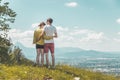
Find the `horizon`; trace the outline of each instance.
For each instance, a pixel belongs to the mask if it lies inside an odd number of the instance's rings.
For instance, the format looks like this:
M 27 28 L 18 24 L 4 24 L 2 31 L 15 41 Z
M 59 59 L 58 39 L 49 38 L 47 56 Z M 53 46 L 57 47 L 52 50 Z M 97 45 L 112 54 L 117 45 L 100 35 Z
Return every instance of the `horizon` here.
M 26 0 L 14 0 L 16 1 L 10 0 L 2 0 L 5 2 L 10 2 L 9 6 L 18 14 L 16 18 L 16 19 L 15 23 L 9 25 L 12 28 L 9 33 L 9 37 L 11 37 L 13 42 L 14 43 L 18 42 L 22 43 L 25 47 L 32 47 L 33 49 L 34 45 L 32 44 L 33 32 L 37 26 L 40 22 L 45 21 L 46 23 L 46 19 L 50 17 L 54 20 L 53 24 L 57 29 L 59 37 L 56 39 L 55 40 L 56 47 L 75 47 L 87 50 L 106 51 L 111 51 L 120 52 L 120 9 L 120 1 L 118 0 L 96 0 L 98 1 L 92 0 L 91 1 L 87 0 L 61 0 L 62 1 L 54 0 L 50 1 L 44 0 L 45 1 L 41 0 L 32 1 Z
M 120 51 L 101 51 L 89 49 L 84 49 L 77 47 L 57 47 L 54 49 L 68 49 L 66 48 L 75 49 L 79 49 L 81 52 L 81 50 L 84 51 L 93 51 L 102 52 L 106 52 L 107 54 L 107 52 L 111 54 L 111 53 L 114 54 L 112 53 L 117 54 L 119 54 L 120 52 Z M 30 49 L 36 49 L 33 47 L 27 47 L 22 44 L 23 43 L 17 42 L 13 45 L 17 46 L 15 47 L 24 48 L 22 47 Z M 26 54 L 26 51 L 25 53 L 23 49 L 23 53 Z M 56 53 L 57 53 L 57 52 L 56 51 Z

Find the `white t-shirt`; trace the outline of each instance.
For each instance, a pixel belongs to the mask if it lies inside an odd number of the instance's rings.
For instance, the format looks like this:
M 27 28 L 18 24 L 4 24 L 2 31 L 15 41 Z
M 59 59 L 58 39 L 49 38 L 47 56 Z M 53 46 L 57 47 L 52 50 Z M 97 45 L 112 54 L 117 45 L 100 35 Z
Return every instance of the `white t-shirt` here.
M 45 25 L 44 31 L 46 34 L 46 36 L 53 36 L 55 32 L 56 34 L 57 32 L 57 31 L 55 27 L 51 25 L 47 25 L 46 27 Z M 54 40 L 52 39 L 48 40 L 45 40 L 45 43 L 54 43 Z

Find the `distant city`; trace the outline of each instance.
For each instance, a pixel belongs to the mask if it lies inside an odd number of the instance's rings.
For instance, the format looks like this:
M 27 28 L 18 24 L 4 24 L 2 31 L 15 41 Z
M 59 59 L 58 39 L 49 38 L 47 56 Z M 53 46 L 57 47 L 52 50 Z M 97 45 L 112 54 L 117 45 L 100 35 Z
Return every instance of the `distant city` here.
M 82 57 L 80 58 L 70 58 L 72 59 L 68 58 L 64 59 L 66 58 L 57 58 L 57 61 L 61 63 L 62 64 L 67 64 L 77 67 L 84 68 L 95 71 L 96 72 L 100 72 L 108 74 L 112 74 L 118 76 L 120 75 L 120 57 L 115 57 L 111 58 L 110 56 L 110 58 L 108 57 L 104 58 L 106 57 L 102 58 L 89 58 L 84 56 L 82 59 Z

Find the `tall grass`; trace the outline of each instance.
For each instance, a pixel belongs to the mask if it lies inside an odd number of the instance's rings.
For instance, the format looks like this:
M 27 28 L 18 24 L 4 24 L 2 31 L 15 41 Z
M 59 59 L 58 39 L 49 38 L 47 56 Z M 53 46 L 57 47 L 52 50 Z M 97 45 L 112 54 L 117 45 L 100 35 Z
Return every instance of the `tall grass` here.
M 12 66 L 4 65 L 0 65 L 0 80 L 45 80 L 45 78 L 52 78 L 54 80 L 73 80 L 75 76 L 76 77 L 80 77 L 80 80 L 117 80 L 114 76 L 106 75 L 101 73 L 93 72 L 86 70 L 72 67 L 63 65 L 57 65 L 55 69 L 53 70 L 54 69 L 49 69 L 45 67 L 37 67 L 22 65 L 16 65 Z

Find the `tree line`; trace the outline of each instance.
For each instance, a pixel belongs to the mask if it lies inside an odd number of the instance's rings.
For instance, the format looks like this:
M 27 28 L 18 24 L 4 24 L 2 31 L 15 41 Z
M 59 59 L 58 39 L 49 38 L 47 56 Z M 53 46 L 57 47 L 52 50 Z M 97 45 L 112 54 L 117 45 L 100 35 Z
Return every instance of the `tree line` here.
M 8 40 L 8 33 L 11 28 L 10 29 L 10 24 L 13 23 L 14 23 L 16 15 L 17 15 L 15 11 L 10 8 L 9 7 L 9 2 L 4 2 L 1 0 L 0 1 L 0 63 L 5 64 L 6 64 L 20 63 L 21 60 L 24 60 L 29 61 L 23 56 L 21 51 L 23 51 L 18 47 L 17 47 L 14 45 L 13 44 L 9 38 Z

